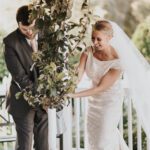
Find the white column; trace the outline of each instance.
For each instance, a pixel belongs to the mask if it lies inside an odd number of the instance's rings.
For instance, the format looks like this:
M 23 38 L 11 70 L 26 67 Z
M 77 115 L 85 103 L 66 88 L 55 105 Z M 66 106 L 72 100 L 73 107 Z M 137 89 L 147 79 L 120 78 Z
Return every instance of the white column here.
M 66 150 L 72 150 L 72 101 L 69 106 L 64 108 L 64 118 L 66 126 L 66 130 L 63 135 L 63 149 Z
M 56 144 L 57 146 L 56 135 L 57 134 L 56 131 L 57 131 L 56 126 L 57 128 L 56 123 L 56 109 L 48 109 L 48 133 L 49 137 L 48 135 L 49 141 L 49 150 L 57 150 Z

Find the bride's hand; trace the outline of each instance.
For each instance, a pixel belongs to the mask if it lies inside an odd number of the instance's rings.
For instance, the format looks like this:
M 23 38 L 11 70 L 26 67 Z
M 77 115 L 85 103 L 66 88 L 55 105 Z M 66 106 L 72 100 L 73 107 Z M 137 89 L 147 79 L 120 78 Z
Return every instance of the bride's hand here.
M 73 93 L 69 93 L 64 96 L 71 98 L 74 98 L 74 94 Z

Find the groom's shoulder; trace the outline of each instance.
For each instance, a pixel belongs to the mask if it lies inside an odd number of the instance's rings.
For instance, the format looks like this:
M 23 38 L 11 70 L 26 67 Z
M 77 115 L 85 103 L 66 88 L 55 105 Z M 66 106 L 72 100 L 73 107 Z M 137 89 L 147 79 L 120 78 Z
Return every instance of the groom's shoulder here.
M 15 30 L 7 35 L 7 36 L 3 38 L 4 45 L 5 44 L 10 43 L 14 43 L 15 39 L 16 40 L 18 35 L 17 34 L 18 30 L 17 32 L 18 29 Z

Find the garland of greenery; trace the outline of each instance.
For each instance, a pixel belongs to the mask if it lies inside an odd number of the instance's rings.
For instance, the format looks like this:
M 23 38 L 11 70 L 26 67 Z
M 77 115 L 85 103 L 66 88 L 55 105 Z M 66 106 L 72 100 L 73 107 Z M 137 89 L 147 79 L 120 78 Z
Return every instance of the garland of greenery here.
M 89 21 L 88 15 L 84 15 L 79 21 L 79 23 L 69 22 L 68 20 L 71 16 L 71 11 L 73 0 L 40 0 L 35 2 L 29 7 L 32 11 L 30 18 L 31 22 L 36 18 L 36 31 L 38 30 L 40 34 L 39 42 L 39 50 L 37 53 L 33 53 L 33 59 L 36 65 L 39 70 L 39 74 L 37 86 L 36 94 L 33 94 L 32 90 L 24 89 L 21 93 L 31 106 L 35 106 L 35 104 L 39 104 L 43 106 L 43 107 L 47 106 L 51 108 L 57 108 L 60 106 L 64 105 L 66 100 L 65 95 L 68 93 L 74 92 L 76 86 L 75 84 L 77 79 L 76 70 L 75 68 L 77 63 L 77 58 L 79 51 L 82 51 L 82 47 L 86 45 L 86 44 L 82 42 L 85 36 L 86 28 Z M 83 7 L 87 6 L 86 1 L 83 3 Z M 77 31 L 73 34 L 72 30 Z M 17 96 L 21 94 L 18 92 Z

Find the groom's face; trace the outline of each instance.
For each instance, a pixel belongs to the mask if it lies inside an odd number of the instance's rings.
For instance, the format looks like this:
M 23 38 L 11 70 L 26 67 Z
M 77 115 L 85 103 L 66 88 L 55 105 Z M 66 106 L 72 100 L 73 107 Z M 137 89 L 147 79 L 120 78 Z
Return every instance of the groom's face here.
M 35 35 L 35 33 L 33 31 L 35 25 L 35 21 L 33 21 L 32 24 L 28 25 L 30 26 L 23 25 L 20 21 L 18 25 L 20 30 L 25 37 L 29 39 L 33 39 Z

